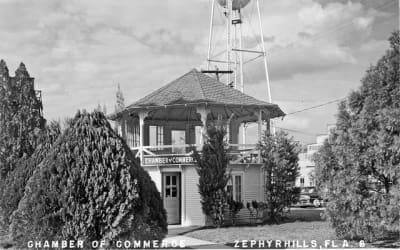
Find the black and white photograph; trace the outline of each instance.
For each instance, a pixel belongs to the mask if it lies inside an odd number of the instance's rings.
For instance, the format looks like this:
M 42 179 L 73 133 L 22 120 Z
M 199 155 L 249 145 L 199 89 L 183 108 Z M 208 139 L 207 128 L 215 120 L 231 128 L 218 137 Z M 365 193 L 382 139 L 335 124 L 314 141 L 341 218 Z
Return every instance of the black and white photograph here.
M 399 0 L 0 0 L 0 249 L 379 249 L 400 249 L 400 244 L 400 4 Z

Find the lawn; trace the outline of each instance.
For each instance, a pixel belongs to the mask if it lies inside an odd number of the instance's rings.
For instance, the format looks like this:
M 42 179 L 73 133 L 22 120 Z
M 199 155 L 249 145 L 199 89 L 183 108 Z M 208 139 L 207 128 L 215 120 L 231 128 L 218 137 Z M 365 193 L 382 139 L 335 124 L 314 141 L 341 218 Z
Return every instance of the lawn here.
M 324 221 L 320 216 L 322 210 L 316 209 L 297 209 L 292 211 L 287 222 L 279 224 L 269 224 L 254 226 L 245 226 L 204 229 L 188 233 L 186 236 L 211 241 L 222 244 L 231 244 L 238 240 L 253 240 L 260 241 L 275 240 L 286 241 L 292 241 L 292 244 L 300 244 L 299 249 L 305 244 L 310 245 L 313 240 L 317 242 L 319 249 L 319 246 L 325 247 L 325 241 L 330 240 L 328 247 L 332 247 L 332 240 L 334 240 L 336 246 L 342 247 L 343 241 L 337 239 L 334 230 L 330 227 L 328 222 Z M 358 247 L 359 242 L 349 242 L 350 246 Z
M 321 221 L 306 222 L 300 221 L 294 222 L 273 225 L 248 226 L 213 229 L 207 229 L 196 231 L 186 234 L 186 236 L 192 237 L 205 240 L 210 240 L 219 243 L 228 243 L 233 242 L 236 240 L 280 240 L 284 241 L 287 240 L 304 240 L 308 242 L 312 240 L 316 240 L 319 242 L 326 240 L 336 239 L 335 233 L 329 226 L 327 222 Z

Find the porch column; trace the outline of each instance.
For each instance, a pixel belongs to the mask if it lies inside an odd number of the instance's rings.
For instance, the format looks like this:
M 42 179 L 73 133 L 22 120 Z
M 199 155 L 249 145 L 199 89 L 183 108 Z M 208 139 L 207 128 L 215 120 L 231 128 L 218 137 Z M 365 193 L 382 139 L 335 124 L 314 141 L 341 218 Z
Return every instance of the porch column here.
M 228 118 L 226 126 L 227 127 L 226 131 L 227 133 L 228 144 L 232 143 L 231 142 L 231 124 L 233 117 L 234 119 L 234 114 L 233 112 L 229 118 Z
M 126 130 L 127 130 L 126 126 L 128 115 L 124 114 L 123 114 L 119 124 L 121 129 L 121 137 L 125 139 L 125 141 L 127 137 L 126 136 Z
M 239 144 L 239 132 L 242 120 L 240 119 L 233 119 L 231 123 L 230 134 L 232 140 L 231 143 L 234 144 Z
M 262 110 L 260 109 L 257 113 L 256 115 L 258 119 L 258 141 L 261 141 L 262 137 Z M 261 151 L 259 151 L 258 154 L 258 163 L 261 163 Z
M 207 127 L 207 116 L 210 112 L 210 110 L 205 108 L 206 107 L 198 107 L 197 106 L 196 111 L 199 115 L 200 113 L 202 125 L 202 132 L 201 130 L 202 136 L 200 138 L 200 143 L 201 145 L 204 144 L 204 135 L 206 131 Z
M 139 117 L 139 131 L 140 141 L 139 139 L 140 146 L 139 144 L 140 150 L 140 158 L 141 164 L 143 161 L 143 155 L 144 137 L 144 120 L 148 115 L 148 111 L 142 111 L 138 113 Z
M 267 119 L 266 122 L 266 130 L 268 134 L 271 134 L 271 127 L 270 124 L 271 126 L 270 122 L 271 123 L 270 119 Z

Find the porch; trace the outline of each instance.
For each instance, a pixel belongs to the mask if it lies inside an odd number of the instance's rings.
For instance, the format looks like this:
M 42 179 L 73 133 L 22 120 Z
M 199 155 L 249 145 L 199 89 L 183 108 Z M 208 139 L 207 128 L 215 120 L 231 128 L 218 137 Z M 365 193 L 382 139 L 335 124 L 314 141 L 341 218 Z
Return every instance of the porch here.
M 142 166 L 178 165 L 192 165 L 196 164 L 193 154 L 194 150 L 199 150 L 201 155 L 201 144 L 185 144 L 183 145 L 168 145 L 135 147 L 131 148 L 134 153 L 136 153 L 135 156 L 139 158 Z M 227 148 L 230 164 L 248 164 L 261 163 L 260 151 L 257 148 L 257 144 L 228 144 Z

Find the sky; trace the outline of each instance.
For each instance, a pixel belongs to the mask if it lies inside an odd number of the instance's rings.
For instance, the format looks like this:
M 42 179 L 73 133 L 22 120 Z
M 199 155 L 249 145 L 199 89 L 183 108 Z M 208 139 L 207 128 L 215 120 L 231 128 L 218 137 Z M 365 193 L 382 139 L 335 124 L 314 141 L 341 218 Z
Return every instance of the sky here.
M 20 62 L 24 62 L 31 76 L 35 78 L 36 88 L 42 90 L 45 119 L 51 120 L 73 116 L 78 109 L 93 110 L 98 104 L 106 106 L 109 113 L 114 111 L 116 87 L 120 84 L 127 105 L 184 74 L 193 68 L 204 69 L 207 53 L 211 0 L 34 0 L 0 0 L 0 58 L 5 60 L 11 73 L 16 70 Z M 263 30 L 268 57 L 268 63 L 273 103 L 278 104 L 287 116 L 274 122 L 276 127 L 286 129 L 295 139 L 305 144 L 314 142 L 316 135 L 325 133 L 327 124 L 335 123 L 336 103 L 294 114 L 290 113 L 345 97 L 353 90 L 357 89 L 366 70 L 378 60 L 389 47 L 387 39 L 393 31 L 399 28 L 399 0 L 260 0 Z M 245 93 L 262 100 L 267 100 L 267 90 L 262 61 L 256 60 L 245 65 Z M 260 48 L 254 0 L 242 10 L 248 24 L 244 30 L 244 47 L 250 49 Z M 212 53 L 216 54 L 223 44 L 223 22 L 218 7 L 215 22 L 215 36 Z M 249 130 L 254 132 L 255 128 L 250 126 Z

